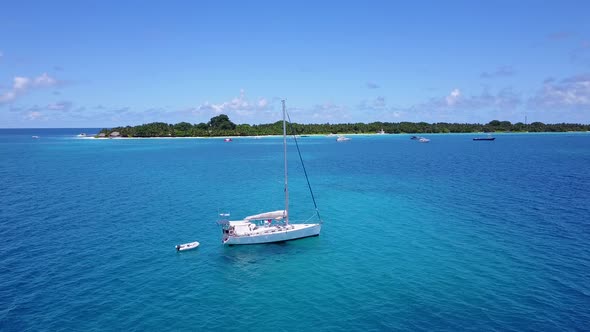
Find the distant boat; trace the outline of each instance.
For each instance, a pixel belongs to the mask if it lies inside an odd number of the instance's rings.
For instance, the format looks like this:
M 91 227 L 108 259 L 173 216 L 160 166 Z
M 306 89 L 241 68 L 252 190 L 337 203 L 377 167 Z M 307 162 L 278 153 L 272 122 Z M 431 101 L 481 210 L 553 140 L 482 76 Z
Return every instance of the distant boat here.
M 220 214 L 221 220 L 218 221 L 222 229 L 222 243 L 225 245 L 237 245 L 260 244 L 277 242 L 281 242 L 315 236 L 319 236 L 321 229 L 321 220 L 314 198 L 314 203 L 320 223 L 308 223 L 309 219 L 303 223 L 290 223 L 289 206 L 289 199 L 287 165 L 286 112 L 284 99 L 282 102 L 283 118 L 283 138 L 284 160 L 284 190 L 285 206 L 284 210 L 280 210 L 262 213 L 246 217 L 242 220 L 232 221 L 228 220 L 229 214 L 226 213 Z M 313 199 L 313 193 L 310 186 L 309 188 Z
M 420 136 L 413 136 L 409 139 L 414 140 L 416 140 L 421 143 L 426 143 L 430 142 L 430 139 L 425 138 Z
M 35 136 L 37 135 L 31 137 L 34 139 L 38 139 L 41 137 L 39 136 Z
M 184 251 L 193 249 L 197 248 L 200 244 L 200 243 L 195 241 L 190 243 L 182 244 L 175 246 L 176 250 L 179 251 Z
M 85 133 L 81 133 L 76 136 L 78 137 L 85 137 L 88 135 Z
M 489 133 L 487 137 L 478 137 L 472 139 L 475 141 L 491 141 L 495 140 L 495 137 L 492 137 Z
M 230 138 L 226 138 L 225 137 L 224 142 L 232 142 L 232 139 Z
M 377 133 L 382 135 L 386 133 L 385 132 L 383 129 L 383 128 L 378 132 Z
M 351 139 L 342 135 L 340 135 L 337 139 L 338 143 L 339 142 L 349 141 Z

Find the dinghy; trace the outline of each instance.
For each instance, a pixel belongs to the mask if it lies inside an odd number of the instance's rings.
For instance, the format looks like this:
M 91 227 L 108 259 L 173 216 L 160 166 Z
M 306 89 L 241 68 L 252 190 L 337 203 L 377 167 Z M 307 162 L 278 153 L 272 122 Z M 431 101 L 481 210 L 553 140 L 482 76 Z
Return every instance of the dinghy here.
M 199 246 L 199 242 L 195 242 L 197 241 L 194 242 L 183 244 L 178 245 L 175 247 L 177 251 L 184 251 L 194 249 L 198 247 Z

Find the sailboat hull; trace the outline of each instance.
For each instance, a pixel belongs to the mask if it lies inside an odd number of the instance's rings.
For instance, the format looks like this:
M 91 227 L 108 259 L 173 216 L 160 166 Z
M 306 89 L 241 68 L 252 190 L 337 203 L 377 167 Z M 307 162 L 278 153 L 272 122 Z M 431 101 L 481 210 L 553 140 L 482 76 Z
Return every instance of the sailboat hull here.
M 288 229 L 270 229 L 268 233 L 255 234 L 235 236 L 230 236 L 222 240 L 225 245 L 238 245 L 259 244 L 289 241 L 308 237 L 319 236 L 321 229 L 321 224 L 291 224 Z

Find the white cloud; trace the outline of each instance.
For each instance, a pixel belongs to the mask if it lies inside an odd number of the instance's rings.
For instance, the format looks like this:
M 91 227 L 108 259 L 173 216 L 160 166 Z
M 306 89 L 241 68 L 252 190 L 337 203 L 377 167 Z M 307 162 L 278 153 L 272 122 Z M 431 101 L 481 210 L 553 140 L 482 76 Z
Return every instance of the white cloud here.
M 86 108 L 84 107 L 74 107 L 73 103 L 69 101 L 61 101 L 57 102 L 44 105 L 35 105 L 24 107 L 10 105 L 9 111 L 18 113 L 24 119 L 30 121 L 37 121 L 41 120 L 46 121 L 56 121 L 76 119 L 80 118 Z
M 42 74 L 42 75 L 34 79 L 34 86 L 39 87 L 45 87 L 54 86 L 57 82 L 57 80 L 51 77 L 45 73 Z
M 27 85 L 28 87 L 30 83 L 30 79 L 26 77 L 14 77 L 13 82 L 13 90 L 23 90 L 27 88 Z
M 455 88 L 446 97 L 431 98 L 429 101 L 415 105 L 409 108 L 415 110 L 441 111 L 448 110 L 466 110 L 475 111 L 484 109 L 507 110 L 511 110 L 517 107 L 521 104 L 521 96 L 508 88 L 503 89 L 494 94 L 485 89 L 478 95 L 464 95 L 459 88 Z
M 266 108 L 268 105 L 268 101 L 264 98 L 262 98 L 258 101 L 257 106 L 260 108 Z
M 50 77 L 47 73 L 43 73 L 43 74 L 35 78 L 22 77 L 18 76 L 14 77 L 12 87 L 10 90 L 0 94 L 0 104 L 8 103 L 14 101 L 17 97 L 26 93 L 30 90 L 36 88 L 51 87 L 57 85 L 58 81 L 54 78 Z
M 8 91 L 1 95 L 0 96 L 0 105 L 3 103 L 9 102 L 15 99 L 16 97 L 16 91 L 12 90 L 10 91 Z
M 206 102 L 192 109 L 193 113 L 201 115 L 210 116 L 222 114 L 226 114 L 232 119 L 237 118 L 237 121 L 246 121 L 254 116 L 258 118 L 267 117 L 267 113 L 272 110 L 272 105 L 267 98 L 259 98 L 254 101 L 249 100 L 245 95 L 245 91 L 241 88 L 240 95 L 228 101 L 217 103 Z
M 333 123 L 340 123 L 350 121 L 351 119 L 348 108 L 344 106 L 329 102 L 325 103 L 316 105 L 310 110 L 311 122 L 316 123 L 330 122 Z
M 461 93 L 459 89 L 455 88 L 445 99 L 448 106 L 452 106 L 456 104 L 461 96 Z
M 361 122 L 374 121 L 440 121 L 453 122 L 460 118 L 472 121 L 488 114 L 500 114 L 508 116 L 513 113 L 522 103 L 521 95 L 508 88 L 502 89 L 495 92 L 485 89 L 478 94 L 474 95 L 465 94 L 460 88 L 454 88 L 446 95 L 432 98 L 424 102 L 408 106 L 396 106 L 386 104 L 384 97 L 379 97 L 374 100 L 365 100 L 358 106 L 358 110 L 363 111 L 364 118 Z
M 38 120 L 43 118 L 43 114 L 41 112 L 35 111 L 30 111 L 32 112 L 28 112 L 26 116 L 26 119 L 31 120 L 33 121 Z
M 215 104 L 207 102 L 198 106 L 196 110 L 211 110 L 218 114 L 222 113 L 226 113 L 234 111 L 248 111 L 265 110 L 269 105 L 268 101 L 264 98 L 260 98 L 257 102 L 252 102 L 248 100 L 245 96 L 245 91 L 241 88 L 239 96 L 232 99 L 232 100 Z
M 565 109 L 588 109 L 590 106 L 590 74 L 584 74 L 567 78 L 557 82 L 553 80 L 546 81 L 541 89 L 537 92 L 535 96 L 529 99 L 529 108 L 535 108 L 556 110 Z

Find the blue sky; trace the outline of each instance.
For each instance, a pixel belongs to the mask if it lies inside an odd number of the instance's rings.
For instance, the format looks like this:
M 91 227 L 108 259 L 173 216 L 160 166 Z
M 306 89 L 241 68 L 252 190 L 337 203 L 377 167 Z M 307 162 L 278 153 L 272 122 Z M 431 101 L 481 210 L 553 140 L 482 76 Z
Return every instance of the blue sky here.
M 300 123 L 405 121 L 486 123 L 494 119 L 523 122 L 526 114 L 528 121 L 590 123 L 590 1 L 518 1 L 205 1 L 13 1 L 4 3 L 0 12 L 0 128 L 25 127 L 106 127 L 154 122 L 207 122 L 213 115 L 226 114 L 236 123 L 270 123 L 280 119 L 280 99 L 285 97 L 293 120 Z

